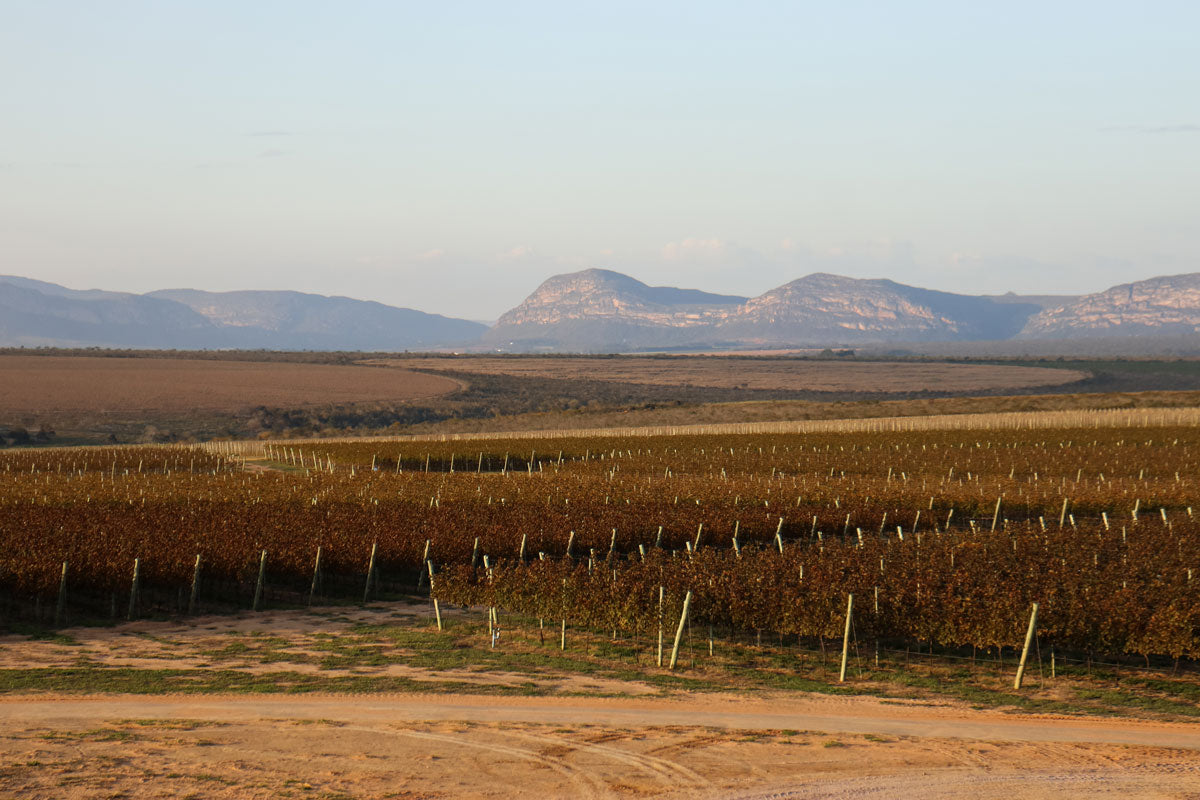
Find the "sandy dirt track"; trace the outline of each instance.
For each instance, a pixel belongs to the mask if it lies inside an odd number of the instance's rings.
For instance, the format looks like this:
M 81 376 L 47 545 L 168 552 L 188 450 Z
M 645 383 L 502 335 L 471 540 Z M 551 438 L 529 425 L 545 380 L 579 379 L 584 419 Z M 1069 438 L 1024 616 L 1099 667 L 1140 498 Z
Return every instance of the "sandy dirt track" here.
M 0 772 L 0 797 L 230 797 L 690 797 L 735 798 L 952 797 L 966 790 L 978 798 L 1057 797 L 1068 791 L 1086 796 L 1200 798 L 1200 724 L 1043 718 L 882 701 L 870 698 L 699 696 L 677 699 L 495 697 L 442 695 L 326 696 L 8 697 L 0 700 L 0 759 L 9 766 Z

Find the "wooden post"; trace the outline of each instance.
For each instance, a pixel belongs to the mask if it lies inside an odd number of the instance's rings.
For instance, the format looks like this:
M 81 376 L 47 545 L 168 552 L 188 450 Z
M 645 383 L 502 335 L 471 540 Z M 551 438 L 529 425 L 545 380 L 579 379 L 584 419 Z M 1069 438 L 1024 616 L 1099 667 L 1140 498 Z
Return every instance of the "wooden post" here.
M 136 618 L 137 612 L 138 597 L 140 580 L 140 563 L 138 558 L 134 558 L 133 573 L 130 598 L 127 619 L 132 620 Z
M 432 596 L 437 625 L 439 631 L 443 631 L 443 624 L 440 612 L 440 605 L 437 596 Z M 431 597 L 433 594 L 434 574 L 433 562 L 430 559 L 425 562 L 429 577 Z
M 1069 499 L 1068 498 L 1064 498 L 1062 509 L 1060 514 L 1059 527 L 1062 528 L 1065 522 L 1067 511 Z
M 561 627 L 560 650 L 565 652 L 566 632 L 566 621 L 564 617 L 561 623 Z
M 677 662 L 678 652 L 687 620 L 692 593 L 689 589 L 686 594 L 677 631 L 675 637 L 669 665 L 669 669 L 674 670 Z
M 423 564 L 429 560 L 429 553 L 431 542 L 429 538 L 426 541 L 422 559 Z M 425 577 L 425 570 L 419 568 L 418 573 L 417 591 L 419 591 L 422 587 Z
M 67 582 L 68 562 L 64 561 L 62 565 L 59 588 L 56 606 L 55 618 L 54 623 L 56 627 L 62 625 L 65 620 L 65 613 Z
M 519 557 L 520 562 L 524 563 L 526 559 L 526 544 L 527 534 L 523 532 L 520 546 Z
M 1032 605 L 1031 615 L 1022 653 L 1014 683 L 1014 689 L 1021 689 L 1028 654 L 1035 635 L 1038 610 L 1038 605 L 1035 601 Z
M 194 615 L 196 611 L 198 596 L 198 589 L 200 574 L 201 558 L 200 553 L 196 555 L 188 607 L 188 615 Z
M 844 682 L 847 667 L 848 657 L 848 651 L 851 631 L 853 608 L 853 600 L 854 596 L 851 592 L 848 597 L 843 643 L 839 682 Z
M 991 525 L 991 532 L 995 532 L 997 525 L 1001 508 L 1001 503 L 1002 497 L 998 497 L 995 508 Z
M 377 546 L 377 542 L 373 542 L 369 560 L 368 570 L 366 578 L 363 600 L 364 605 L 368 602 L 373 580 L 375 579 L 375 569 Z
M 257 612 L 261 610 L 262 597 L 265 578 L 265 568 L 267 552 L 264 548 L 260 555 L 260 562 L 258 576 L 252 606 L 252 610 Z
M 663 623 L 663 614 L 664 586 L 659 586 L 658 611 L 658 626 L 657 649 L 657 666 L 661 667 L 663 663 L 663 640 L 664 636 Z
M 320 588 L 320 576 L 322 548 L 318 545 L 314 566 L 313 576 L 308 599 L 308 605 L 312 605 L 314 597 Z

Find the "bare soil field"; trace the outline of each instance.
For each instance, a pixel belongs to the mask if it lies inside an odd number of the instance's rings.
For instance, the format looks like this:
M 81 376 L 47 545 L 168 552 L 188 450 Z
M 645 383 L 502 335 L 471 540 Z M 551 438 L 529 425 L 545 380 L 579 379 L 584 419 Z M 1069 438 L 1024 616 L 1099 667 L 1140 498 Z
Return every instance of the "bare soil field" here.
M 424 651 L 413 633 L 437 637 L 423 605 L 376 604 L 365 608 L 347 607 L 130 623 L 108 628 L 73 628 L 47 640 L 13 635 L 0 638 L 0 672 L 10 688 L 13 674 L 26 670 L 75 682 L 71 687 L 48 682 L 0 695 L 0 798 L 204 797 L 439 798 L 565 797 L 742 798 L 952 798 L 966 791 L 979 798 L 1086 796 L 1182 799 L 1200 797 L 1200 724 L 1156 718 L 1005 713 L 948 700 L 741 689 L 717 691 L 699 684 L 655 685 L 651 671 L 624 677 L 514 662 L 508 671 L 486 661 L 487 645 L 458 642 L 448 650 Z M 335 682 L 371 677 L 408 681 L 409 691 L 279 691 L 282 669 Z M 141 686 L 134 695 L 86 688 L 105 669 Z M 154 681 L 169 671 L 208 676 L 194 687 L 164 690 Z M 229 694 L 221 684 L 235 672 L 264 681 Z M 450 611 L 455 628 L 464 631 L 478 611 Z M 525 694 L 532 681 L 548 695 Z M 434 653 L 442 660 L 432 665 L 419 660 Z M 506 638 L 499 650 L 519 646 Z
M 427 399 L 454 391 L 462 385 L 454 379 L 400 370 L 386 370 L 359 366 L 140 358 L 105 358 L 0 356 L 0 418 L 26 414 L 95 413 L 234 411 L 256 406 L 300 406 L 314 404 Z
M 1088 378 L 1085 372 L 1043 367 L 978 364 L 907 362 L 851 362 L 793 359 L 758 359 L 729 356 L 576 358 L 568 357 L 527 357 L 507 358 L 462 356 L 449 358 L 375 359 L 365 362 L 399 367 L 537 378 L 578 379 L 636 384 L 735 389 L 840 392 L 975 392 L 1063 385 Z

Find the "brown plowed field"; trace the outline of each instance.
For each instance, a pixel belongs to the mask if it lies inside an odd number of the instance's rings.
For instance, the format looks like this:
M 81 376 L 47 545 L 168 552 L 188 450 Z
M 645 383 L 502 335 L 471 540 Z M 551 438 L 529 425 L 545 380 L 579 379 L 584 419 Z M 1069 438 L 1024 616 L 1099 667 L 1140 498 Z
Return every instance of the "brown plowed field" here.
M 907 362 L 848 362 L 795 359 L 759 359 L 724 356 L 576 358 L 566 357 L 460 357 L 382 359 L 366 362 L 399 367 L 526 377 L 593 380 L 640 384 L 741 389 L 841 392 L 979 392 L 1063 385 L 1089 377 L 1086 373 L 1066 369 L 1005 365 Z
M 444 395 L 460 387 L 459 380 L 417 373 L 402 369 L 314 364 L 142 358 L 0 356 L 0 418 L 30 414 L 142 412 L 186 413 L 190 411 L 231 412 L 258 406 L 293 407 L 321 404 L 418 400 Z

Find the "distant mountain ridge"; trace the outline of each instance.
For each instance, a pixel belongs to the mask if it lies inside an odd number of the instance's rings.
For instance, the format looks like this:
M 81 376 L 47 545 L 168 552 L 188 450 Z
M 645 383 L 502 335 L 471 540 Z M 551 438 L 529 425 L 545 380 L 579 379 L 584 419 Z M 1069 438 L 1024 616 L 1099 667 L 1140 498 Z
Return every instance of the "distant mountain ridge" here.
M 1163 276 L 1116 286 L 1102 292 L 1081 297 L 1069 302 L 1049 307 L 1029 320 L 1021 334 L 1022 338 L 1039 339 L 1088 338 L 1130 336 L 1166 336 L 1195 334 L 1200 332 L 1200 272 L 1173 276 Z
M 74 289 L 22 277 L 0 276 L 0 346 L 387 351 L 461 349 L 507 352 L 613 352 L 659 350 L 767 349 L 978 342 L 1021 343 L 1064 341 L 1126 341 L 1133 350 L 1151 339 L 1200 352 L 1200 273 L 1150 278 L 1086 296 L 971 296 L 914 287 L 883 279 L 858 279 L 816 272 L 751 298 L 648 284 L 612 270 L 591 269 L 551 277 L 492 326 L 373 302 L 288 291 L 209 292 L 192 289 L 168 289 L 144 294 Z
M 164 290 L 143 295 L 95 290 L 76 290 L 26 278 L 0 276 L 0 346 L 39 346 L 204 349 L 368 350 L 389 351 L 432 349 L 474 342 L 488 329 L 485 325 L 372 302 L 287 291 L 205 292 L 194 290 Z
M 1007 339 L 1019 332 L 1028 317 L 1040 309 L 1037 305 L 1017 303 L 1002 304 L 983 298 L 921 289 L 882 279 L 868 280 L 851 278 L 816 272 L 749 300 L 718 325 L 727 338 L 771 345 L 875 342 L 880 341 L 957 341 Z
M 817 272 L 752 298 L 649 286 L 619 273 L 591 269 L 549 278 L 519 306 L 503 315 L 483 340 L 501 350 L 579 350 L 596 352 L 693 346 L 699 349 L 740 346 L 762 347 L 839 345 L 886 341 L 946 341 L 1006 339 L 1016 335 L 1041 306 L 1035 303 L 1005 302 L 910 287 L 887 280 L 861 280 Z
M 521 304 L 503 315 L 484 338 L 485 342 L 502 347 L 520 341 L 523 348 L 625 349 L 649 346 L 664 346 L 696 340 L 697 330 L 705 330 L 746 301 L 745 297 L 711 294 L 697 290 L 649 286 L 624 274 L 602 269 L 589 269 L 576 273 L 554 276 L 544 282 Z

